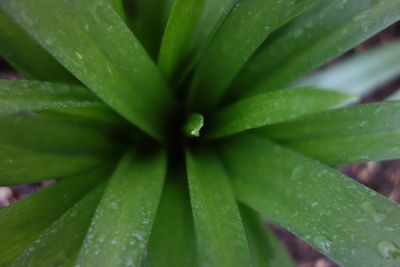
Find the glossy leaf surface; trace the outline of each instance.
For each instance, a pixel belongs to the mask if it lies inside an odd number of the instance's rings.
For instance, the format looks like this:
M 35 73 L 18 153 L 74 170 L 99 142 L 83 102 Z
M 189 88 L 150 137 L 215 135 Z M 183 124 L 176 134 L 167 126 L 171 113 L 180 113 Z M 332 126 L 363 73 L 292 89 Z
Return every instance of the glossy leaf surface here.
M 394 267 L 399 265 L 400 227 L 400 205 L 391 202 L 380 195 L 332 169 L 318 162 L 272 143 L 262 138 L 242 135 L 238 138 L 226 141 L 220 149 L 229 174 L 232 179 L 237 197 L 243 202 L 266 215 L 269 219 L 281 225 L 325 254 L 342 266 L 377 266 Z
M 29 79 L 58 82 L 76 82 L 75 78 L 63 67 L 54 59 L 38 44 L 15 22 L 7 15 L 4 11 L 0 10 L 0 56 L 4 57 L 22 74 Z
M 164 153 L 158 152 L 152 155 L 147 155 L 137 152 L 129 152 L 121 161 L 111 178 L 103 197 L 95 214 L 79 255 L 77 263 L 82 266 L 137 266 L 141 264 L 147 244 L 161 194 L 165 174 L 166 162 Z
M 312 115 L 293 121 L 263 128 L 260 128 L 259 133 L 300 152 L 326 163 L 334 165 L 345 163 L 361 162 L 394 159 L 400 157 L 400 146 L 399 142 L 400 130 L 400 124 L 399 120 L 400 112 L 400 101 L 391 101 L 385 102 L 353 106 Z
M 40 234 L 38 238 L 33 242 L 9 265 L 10 267 L 31 266 L 63 266 L 74 267 L 76 257 L 98 203 L 101 197 L 105 187 L 105 181 L 94 189 L 84 196 L 81 200 L 76 203 L 66 212 L 50 226 Z
M 52 186 L 34 194 L 22 200 L 7 208 L 0 210 L 0 232 L 2 240 L 0 243 L 0 263 L 3 267 L 25 249 L 25 247 L 38 237 L 40 233 L 64 213 L 71 205 L 77 201 L 103 178 L 107 177 L 110 171 L 110 167 L 104 167 L 92 171 L 65 178 L 64 180 Z
M 394 0 L 376 1 L 378 0 L 354 1 L 340 0 L 336 1 L 324 0 L 321 3 L 291 22 L 268 39 L 247 64 L 233 86 L 235 94 L 247 96 L 278 89 L 286 86 L 301 76 L 315 69 L 376 33 L 400 19 L 400 1 Z
M 218 158 L 212 150 L 197 150 L 186 152 L 186 157 L 188 173 L 190 196 L 196 232 L 198 249 L 198 258 L 200 266 L 219 266 L 223 267 L 244 266 L 251 266 L 251 261 L 250 254 L 243 226 L 230 183 Z
M 359 55 L 354 56 L 334 66 L 311 76 L 300 82 L 297 86 L 314 86 L 322 88 L 329 88 L 338 91 L 349 93 L 356 95 L 363 95 L 374 89 L 378 86 L 394 78 L 400 74 L 400 41 L 392 44 L 386 45 L 373 50 L 364 52 Z
M 13 0 L 0 3 L 0 7 L 12 17 L 60 62 L 84 84 L 102 99 L 106 103 L 127 119 L 144 131 L 159 140 L 164 141 L 167 122 L 175 104 L 174 99 L 154 64 L 148 56 L 136 38 L 106 0 L 87 0 L 57 1 L 41 0 L 33 2 L 21 0 Z M 43 6 L 55 12 L 43 13 Z
M 311 88 L 297 88 L 292 90 L 283 90 L 262 94 L 247 98 L 226 107 L 221 110 L 216 112 L 207 123 L 208 128 L 205 134 L 206 138 L 217 138 L 227 136 L 247 130 L 281 122 L 293 119 L 300 116 L 332 108 L 341 104 L 352 97 L 345 94 L 320 90 Z
M 283 1 L 279 3 L 275 1 L 253 0 L 254 1 L 238 1 L 214 36 L 212 40 L 202 56 L 197 68 L 189 95 L 189 105 L 192 110 L 201 112 L 208 111 L 216 106 L 227 87 L 243 65 L 247 60 L 270 33 L 282 25 L 314 4 L 317 0 L 307 0 L 299 2 L 291 1 Z
M 82 107 L 98 107 L 103 106 L 100 100 L 84 87 L 73 85 L 31 81 L 22 81 L 0 80 L 0 115 L 5 115 L 23 112 L 27 112 L 51 109 L 71 108 Z

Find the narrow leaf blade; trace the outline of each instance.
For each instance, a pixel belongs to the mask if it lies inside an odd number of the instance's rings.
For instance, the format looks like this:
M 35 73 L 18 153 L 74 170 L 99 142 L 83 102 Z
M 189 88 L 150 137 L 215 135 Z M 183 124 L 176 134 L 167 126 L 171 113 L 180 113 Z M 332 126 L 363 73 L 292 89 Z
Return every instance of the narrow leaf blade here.
M 332 108 L 341 104 L 352 97 L 342 93 L 332 92 L 311 88 L 297 88 L 292 90 L 281 90 L 258 95 L 244 99 L 228 106 L 218 111 L 211 117 L 209 122 L 207 122 L 208 128 L 205 134 L 206 138 L 220 138 L 247 130 L 281 122 L 293 119 L 300 116 Z
M 127 154 L 122 160 L 111 178 L 103 197 L 100 203 L 82 247 L 77 263 L 82 266 L 139 266 L 142 261 L 161 194 L 164 179 L 166 164 L 165 154 L 158 152 L 154 155 L 146 155 L 132 152 Z
M 147 133 L 160 141 L 164 141 L 169 118 L 174 109 L 175 99 L 167 87 L 156 67 L 133 34 L 129 30 L 122 20 L 106 0 L 70 1 L 57 1 L 41 0 L 33 2 L 21 0 L 13 0 L 0 3 L 0 7 L 12 17 L 60 62 L 84 84 L 105 102 L 128 120 Z M 55 12 L 43 13 L 43 6 Z
M 295 266 L 293 262 L 287 254 L 287 253 L 279 242 L 274 236 L 272 232 L 269 231 L 266 224 L 262 220 L 260 215 L 252 209 L 243 204 L 239 206 L 245 229 L 247 238 L 252 256 L 253 263 L 255 267 L 263 267 L 267 266 L 274 267 L 281 267 L 279 266 L 291 267 Z
M 316 86 L 322 88 L 328 88 L 336 91 L 345 92 L 361 96 L 366 94 L 372 90 L 400 74 L 400 42 L 396 42 L 392 44 L 383 46 L 352 57 L 344 61 L 325 70 L 318 72 L 315 74 L 298 83 L 297 86 Z
M 40 233 L 64 213 L 71 205 L 77 201 L 89 190 L 108 175 L 111 167 L 107 166 L 71 177 L 65 177 L 65 179 L 54 185 L 30 196 L 4 209 L 0 210 L 0 233 L 2 240 L 0 243 L 0 265 L 5 266 L 14 258 L 25 249 L 25 247 L 38 237 Z
M 241 96 L 248 96 L 285 87 L 296 79 L 320 66 L 351 48 L 400 19 L 400 2 L 396 0 L 381 1 L 363 0 L 348 1 L 344 0 L 337 1 L 323 0 L 320 4 L 306 12 L 273 35 L 248 62 L 232 86 L 234 94 Z
M 4 57 L 22 74 L 29 79 L 57 82 L 68 82 L 77 83 L 76 79 L 61 65 L 54 59 L 33 39 L 16 23 L 2 10 L 0 8 L 0 55 Z
M 80 200 L 76 203 L 58 219 L 38 236 L 38 238 L 27 247 L 8 267 L 33 266 L 66 266 L 71 267 L 75 266 L 75 261 L 81 245 L 91 221 L 93 215 L 104 190 L 106 183 L 104 182 L 88 193 Z
M 227 176 L 217 156 L 210 150 L 205 150 L 191 151 L 187 150 L 186 155 L 189 183 L 190 195 L 193 212 L 198 248 L 198 258 L 200 266 L 221 266 L 225 267 L 242 266 L 251 266 L 251 261 L 250 254 L 243 226 L 235 199 Z
M 266 215 L 271 220 L 281 225 L 325 254 L 342 266 L 384 266 L 393 267 L 399 265 L 400 227 L 400 207 L 353 180 L 318 162 L 276 145 L 264 139 L 251 136 L 243 136 L 226 142 L 221 150 L 227 169 L 232 178 L 237 197 L 243 202 Z
M 100 100 L 84 87 L 66 84 L 19 80 L 15 81 L 11 80 L 0 80 L 0 115 L 8 115 L 23 112 L 27 112 L 51 109 L 86 107 L 98 107 L 103 106 Z
M 216 33 L 203 55 L 196 70 L 189 96 L 189 105 L 192 110 L 201 112 L 208 111 L 215 107 L 232 80 L 247 60 L 270 33 L 282 25 L 314 4 L 317 0 L 307 0 L 299 2 L 287 1 L 278 2 L 274 1 L 255 0 L 251 1 L 238 1 L 235 7 L 233 7 L 224 22 Z
M 189 267 L 193 267 L 197 266 L 196 259 L 196 248 L 194 227 L 187 186 L 184 175 L 172 172 L 166 182 L 150 238 L 148 249 L 148 257 L 145 264 L 146 267 L 168 267 L 172 266 Z M 173 245 L 173 249 L 165 249 Z
M 189 47 L 187 44 L 191 42 L 197 25 L 206 0 L 175 0 L 172 7 L 171 13 L 169 17 L 163 37 L 158 60 L 159 67 L 164 76 L 168 80 L 175 76 L 182 64 L 187 58 L 189 51 Z
M 399 119 L 400 115 L 400 101 L 389 101 L 385 102 L 359 105 L 328 111 L 298 119 L 293 121 L 261 128 L 257 132 L 302 153 L 331 165 L 368 161 L 395 159 L 400 157 L 399 133 L 400 129 Z

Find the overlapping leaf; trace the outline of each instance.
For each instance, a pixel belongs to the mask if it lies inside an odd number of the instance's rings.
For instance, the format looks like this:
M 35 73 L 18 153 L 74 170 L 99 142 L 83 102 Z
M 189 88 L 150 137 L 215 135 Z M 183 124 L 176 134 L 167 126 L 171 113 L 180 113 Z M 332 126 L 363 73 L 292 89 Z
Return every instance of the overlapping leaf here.
M 160 70 L 169 81 L 175 75 L 177 70 L 181 67 L 182 63 L 186 60 L 189 52 L 189 48 L 188 43 L 190 43 L 193 37 L 206 0 L 175 0 L 173 4 L 171 12 L 163 37 L 162 43 L 158 60 Z
M 166 165 L 166 161 L 164 153 L 159 152 L 149 155 L 137 152 L 129 152 L 122 160 L 111 178 L 103 197 L 95 214 L 91 225 L 86 237 L 77 261 L 80 266 L 137 266 L 141 264 L 143 258 L 160 197 L 164 180 Z
M 197 67 L 189 95 L 189 105 L 192 110 L 201 112 L 208 111 L 216 106 L 223 94 L 225 90 L 237 73 L 247 60 L 270 33 L 294 17 L 310 7 L 320 0 L 290 1 L 285 1 L 279 2 L 273 1 L 256 0 L 252 1 L 238 1 L 214 36 L 212 40 L 202 56 Z
M 175 101 L 157 69 L 140 44 L 121 19 L 106 0 L 70 1 L 55 1 L 43 0 L 32 2 L 21 0 L 13 0 L 0 3 L 1 9 L 11 16 L 61 63 L 104 101 L 127 119 L 144 131 L 161 141 L 165 141 L 165 133 Z M 43 13 L 43 6 L 52 11 Z
M 316 86 L 322 88 L 328 88 L 337 91 L 345 92 L 357 95 L 363 95 L 374 89 L 378 86 L 394 78 L 400 74 L 400 42 L 396 42 L 352 57 L 323 71 L 321 71 L 309 77 L 297 84 L 297 86 Z
M 251 266 L 251 260 L 247 242 L 242 222 L 240 216 L 228 178 L 218 158 L 212 150 L 199 150 L 191 151 L 187 150 L 186 155 L 190 193 L 198 247 L 198 258 L 200 266 L 221 266 L 225 267 L 242 266 Z
M 192 214 L 190 206 L 190 201 L 187 188 L 187 182 L 184 175 L 175 170 L 171 170 L 168 179 L 165 184 L 149 242 L 148 249 L 148 254 L 145 265 L 147 267 L 168 267 L 172 266 L 189 267 L 193 267 L 197 266 L 196 249 L 195 237 Z M 165 249 L 171 247 L 172 245 L 174 249 Z
M 51 83 L 45 82 L 25 81 L 0 80 L 0 115 L 5 115 L 17 113 L 53 109 L 81 107 L 99 107 L 103 106 L 100 100 L 84 87 L 73 85 Z
M 77 201 L 103 178 L 107 177 L 110 171 L 110 166 L 68 177 L 59 183 L 32 195 L 22 200 L 7 208 L 0 211 L 0 233 L 2 241 L 0 244 L 0 265 L 5 266 L 14 258 L 25 249 L 25 247 L 38 237 L 40 233 L 64 213 L 71 205 Z
M 344 94 L 333 92 L 324 91 L 312 88 L 299 88 L 291 90 L 283 90 L 262 94 L 252 97 L 246 98 L 238 102 L 228 106 L 217 112 L 206 122 L 208 128 L 205 134 L 206 138 L 217 138 L 226 136 L 241 132 L 250 129 L 260 127 L 285 121 L 308 114 L 332 108 L 349 100 L 351 96 Z
M 237 78 L 233 86 L 233 93 L 237 95 L 252 95 L 263 92 L 279 89 L 286 86 L 301 76 L 318 67 L 351 48 L 381 30 L 400 19 L 400 2 L 396 0 L 374 1 L 376 0 L 358 1 L 337 0 L 339 1 L 323 0 L 321 3 L 290 23 L 268 39 L 264 44 L 246 65 L 241 73 Z
M 63 67 L 56 61 L 39 45 L 26 33 L 21 29 L 19 25 L 10 18 L 4 11 L 0 10 L 0 56 L 4 57 L 22 74 L 27 78 L 45 81 L 62 82 L 76 82 L 73 76 Z
M 308 116 L 300 119 L 264 128 L 257 131 L 263 135 L 287 146 L 326 163 L 334 165 L 338 164 L 379 160 L 395 159 L 400 157 L 400 145 L 399 141 L 400 127 L 399 121 L 400 111 L 400 101 L 389 101 L 380 103 L 367 104 L 338 109 Z
M 394 267 L 399 265 L 400 245 L 400 207 L 374 192 L 359 184 L 353 180 L 318 162 L 274 144 L 262 138 L 242 135 L 238 138 L 227 140 L 220 149 L 228 172 L 232 178 L 237 197 L 246 204 L 265 214 L 268 218 L 281 225 L 319 250 L 342 266 L 381 266 Z
M 31 266 L 75 266 L 76 257 L 98 203 L 101 197 L 105 187 L 105 181 L 103 183 L 85 195 L 81 200 L 74 204 L 71 208 L 44 231 L 40 234 L 38 238 L 33 242 L 9 265 L 10 267 Z

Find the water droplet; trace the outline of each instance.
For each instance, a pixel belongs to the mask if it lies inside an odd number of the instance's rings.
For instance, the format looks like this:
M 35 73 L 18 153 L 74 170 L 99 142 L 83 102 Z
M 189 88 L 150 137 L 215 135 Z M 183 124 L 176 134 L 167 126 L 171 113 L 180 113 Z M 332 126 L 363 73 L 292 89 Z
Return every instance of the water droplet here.
M 360 207 L 363 211 L 369 214 L 369 215 L 375 223 L 379 223 L 383 221 L 386 217 L 386 215 L 384 214 L 378 213 L 370 203 L 364 202 L 366 203 L 361 204 Z
M 381 256 L 385 258 L 394 258 L 392 259 L 399 258 L 400 256 L 400 251 L 397 246 L 390 241 L 384 240 L 385 241 L 381 241 L 377 246 L 378 251 Z
M 314 241 L 315 245 L 319 248 L 324 252 L 326 253 L 330 252 L 331 247 L 332 243 L 332 242 L 327 239 L 326 237 L 322 236 L 316 236 L 313 241 Z

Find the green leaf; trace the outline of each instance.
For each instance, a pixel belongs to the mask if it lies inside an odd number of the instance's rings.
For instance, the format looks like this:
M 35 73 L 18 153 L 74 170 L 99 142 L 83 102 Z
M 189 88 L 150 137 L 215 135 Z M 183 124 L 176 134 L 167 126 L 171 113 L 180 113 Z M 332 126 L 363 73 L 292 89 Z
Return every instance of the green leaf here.
M 118 152 L 118 146 L 113 142 L 104 134 L 98 129 L 86 125 L 82 123 L 66 121 L 51 117 L 34 114 L 21 114 L 19 115 L 13 115 L 5 117 L 0 117 L 0 143 L 18 146 L 24 149 L 29 149 L 35 152 L 48 152 L 64 154 L 68 153 L 73 154 L 85 154 L 95 156 L 101 156 L 105 157 L 106 153 L 114 152 Z
M 344 163 L 348 163 L 381 160 L 395 159 L 400 157 L 400 145 L 399 141 L 400 125 L 400 101 L 390 101 L 386 102 L 358 105 L 334 110 L 312 115 L 292 121 L 263 128 L 257 130 L 260 134 L 291 148 L 328 164 L 335 165 Z
M 201 54 L 206 47 L 227 16 L 229 12 L 238 0 L 208 0 L 204 5 L 203 11 L 201 16 L 199 20 L 198 26 L 192 43 L 192 50 L 196 51 L 198 55 Z
M 218 158 L 211 150 L 201 150 L 191 151 L 187 150 L 186 156 L 190 195 L 198 246 L 198 258 L 200 266 L 218 266 L 223 267 L 246 266 L 251 266 L 251 261 L 250 254 L 243 226 L 235 199 L 230 183 Z
M 0 142 L 0 185 L 3 186 L 19 184 L 32 183 L 46 180 L 55 179 L 69 175 L 71 175 L 106 164 L 111 164 L 113 161 L 104 157 L 97 156 L 70 154 L 65 154 L 46 152 L 40 152 L 29 149 L 22 148 L 14 145 L 6 144 Z
M 158 60 L 160 69 L 166 79 L 170 80 L 175 76 L 182 65 L 182 63 L 188 59 L 189 47 L 188 43 L 190 43 L 193 37 L 206 0 L 175 0 L 173 3 L 171 13 L 169 17 L 163 37 Z
M 244 131 L 250 129 L 264 126 L 290 120 L 303 115 L 332 108 L 352 98 L 348 95 L 341 93 L 325 91 L 312 88 L 297 88 L 292 90 L 283 90 L 266 93 L 247 98 L 221 109 L 214 114 L 206 124 L 208 128 L 205 133 L 206 138 L 218 138 L 223 137 Z
M 300 82 L 297 86 L 314 86 L 322 88 L 329 88 L 338 91 L 346 92 L 361 96 L 365 94 L 400 74 L 400 42 L 395 43 L 383 46 L 352 57 L 323 71 L 318 72 L 310 77 Z
M 216 33 L 203 55 L 196 70 L 189 96 L 189 105 L 192 110 L 201 112 L 208 111 L 217 105 L 224 92 L 232 80 L 247 60 L 270 33 L 296 16 L 301 13 L 319 0 L 307 0 L 299 2 L 289 1 L 284 1 L 277 3 L 276 1 L 255 0 L 251 1 L 238 1 Z
M 55 60 L 39 45 L 26 33 L 9 17 L 0 8 L 0 56 L 4 57 L 22 74 L 28 79 L 32 79 L 57 82 L 76 82 L 76 79 L 63 67 Z
M 252 256 L 253 264 L 256 267 L 264 267 L 268 266 L 273 267 L 293 267 L 295 266 L 280 243 L 268 229 L 266 224 L 262 220 L 258 213 L 244 205 L 239 205 L 241 215 L 246 232 L 246 234 Z
M 38 236 L 38 238 L 27 247 L 8 267 L 33 266 L 51 267 L 56 266 L 68 266 L 73 267 L 82 242 L 88 229 L 93 215 L 104 190 L 106 183 L 105 182 L 97 186 L 80 200 L 76 203 L 64 214 Z
M 335 261 L 342 266 L 379 266 L 392 267 L 399 266 L 400 244 L 400 207 L 371 190 L 353 180 L 318 162 L 272 143 L 262 138 L 243 135 L 237 138 L 232 138 L 224 143 L 221 150 L 228 173 L 232 177 L 236 195 L 241 201 L 266 215 L 271 220 L 281 225 Z
M 150 239 L 148 249 L 148 257 L 144 266 L 149 267 L 168 267 L 172 266 L 187 267 L 196 267 L 196 248 L 194 228 L 187 186 L 186 177 L 182 174 L 171 171 L 170 177 L 166 182 L 155 220 Z M 174 249 L 165 249 L 171 247 L 172 245 Z
M 382 1 L 372 0 L 355 0 L 351 1 L 343 0 L 332 1 L 324 0 L 321 3 L 291 22 L 268 39 L 259 50 L 248 62 L 234 84 L 232 92 L 242 96 L 247 96 L 281 88 L 286 86 L 297 78 L 315 69 L 351 48 L 400 19 L 400 2 L 396 0 L 386 0 Z
M 131 3 L 131 13 L 136 13 L 136 18 L 131 20 L 131 27 L 139 40 L 153 60 L 156 61 L 158 56 L 163 34 L 174 0 L 140 0 L 135 3 Z
M 112 177 L 97 210 L 81 250 L 77 263 L 81 266 L 140 266 L 142 261 L 161 194 L 164 178 L 166 166 L 166 158 L 164 153 L 157 152 L 156 154 L 148 155 L 140 152 L 132 153 L 127 154 L 121 161 Z
M 0 210 L 0 234 L 1 238 L 0 247 L 0 265 L 5 266 L 14 258 L 25 249 L 25 247 L 38 237 L 40 233 L 58 218 L 74 203 L 80 199 L 83 195 L 97 184 L 100 180 L 106 178 L 110 171 L 110 165 L 66 178 L 60 182 L 48 188 L 42 190 L 6 208 Z
M 188 62 L 181 71 L 179 79 L 174 83 L 174 87 L 179 87 L 185 80 L 191 72 L 196 66 L 202 55 L 215 33 L 219 28 L 227 16 L 229 12 L 238 0 L 215 0 L 211 1 L 207 1 L 204 5 L 203 11 L 200 17 L 197 28 L 192 39 L 192 42 L 187 44 L 190 48 L 188 49 L 192 55 L 188 60 Z
M 138 41 L 106 0 L 82 0 L 62 1 L 40 0 L 34 2 L 19 0 L 12 0 L 0 3 L 0 7 L 11 16 L 60 62 L 106 103 L 131 122 L 147 133 L 159 140 L 164 141 L 166 128 L 175 104 L 175 99 L 163 80 L 157 68 L 148 56 Z M 43 12 L 43 5 L 48 10 L 53 10 L 53 12 Z
M 127 121 L 112 110 L 105 106 L 101 106 L 99 107 L 69 108 L 65 108 L 41 111 L 38 113 L 48 116 L 59 118 L 67 121 L 80 122 L 89 125 L 93 125 L 97 127 L 103 126 L 109 129 L 115 129 L 123 127 L 127 127 L 129 124 Z
M 113 8 L 120 16 L 124 21 L 127 18 L 125 17 L 124 2 L 126 0 L 108 0 Z
M 80 107 L 100 107 L 102 104 L 97 97 L 85 88 L 80 86 L 44 82 L 30 81 L 24 81 L 20 80 L 16 81 L 10 80 L 0 80 L 0 115 L 4 115 L 13 114 L 21 112 L 39 111 L 40 110 L 65 108 Z

